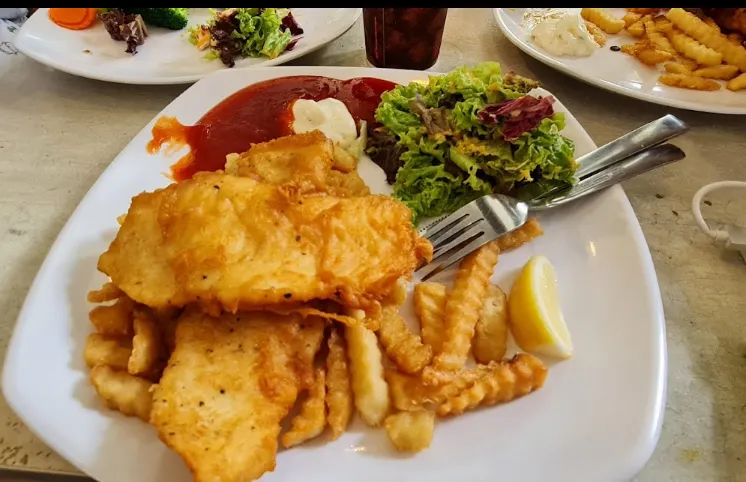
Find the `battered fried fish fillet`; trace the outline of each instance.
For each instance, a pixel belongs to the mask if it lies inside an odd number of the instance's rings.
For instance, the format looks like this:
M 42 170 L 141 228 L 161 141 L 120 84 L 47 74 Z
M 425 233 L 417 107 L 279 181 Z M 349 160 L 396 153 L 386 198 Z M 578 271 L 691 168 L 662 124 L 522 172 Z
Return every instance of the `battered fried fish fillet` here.
M 186 181 L 134 197 L 125 219 L 109 249 L 99 257 L 98 268 L 132 299 L 153 308 L 173 307 L 200 304 L 211 312 L 246 310 L 317 300 L 330 300 L 352 309 L 373 309 L 393 290 L 399 277 L 409 276 L 422 260 L 430 261 L 433 246 L 417 234 L 411 222 L 411 212 L 405 205 L 387 196 L 369 196 L 345 198 L 300 195 L 288 186 L 275 186 L 222 173 L 203 172 Z
M 291 411 L 299 392 L 313 383 L 313 360 L 323 338 L 324 322 L 318 318 L 302 320 L 299 316 L 285 317 L 264 312 L 255 312 L 211 318 L 195 310 L 190 310 L 179 319 L 176 332 L 176 346 L 162 377 L 153 392 L 153 405 L 150 420 L 162 441 L 181 456 L 194 475 L 195 482 L 240 482 L 254 480 L 266 472 L 274 470 L 281 420 Z
M 343 172 L 335 168 L 333 142 L 320 131 L 316 130 L 311 132 L 277 138 L 271 141 L 253 145 L 248 151 L 228 161 L 226 167 L 227 173 L 243 177 L 250 177 L 261 182 L 279 185 L 293 182 L 298 185 L 303 192 L 322 192 L 339 197 L 370 195 L 370 191 L 355 169 L 351 172 Z

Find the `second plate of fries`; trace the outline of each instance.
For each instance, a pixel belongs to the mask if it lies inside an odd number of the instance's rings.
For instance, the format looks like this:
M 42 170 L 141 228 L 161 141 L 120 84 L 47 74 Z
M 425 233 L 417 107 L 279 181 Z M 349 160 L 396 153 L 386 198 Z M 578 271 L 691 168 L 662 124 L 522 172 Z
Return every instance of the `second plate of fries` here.
M 660 8 L 589 8 L 543 9 L 495 8 L 493 12 L 499 27 L 510 41 L 530 56 L 567 74 L 594 85 L 617 93 L 653 103 L 691 110 L 727 114 L 746 114 L 746 50 L 743 33 L 732 29 L 731 15 L 725 19 L 716 12 L 710 12 L 706 9 Z M 588 57 L 556 56 L 544 50 L 532 41 L 529 17 L 539 10 L 552 10 L 549 14 L 580 13 L 588 31 L 600 47 Z

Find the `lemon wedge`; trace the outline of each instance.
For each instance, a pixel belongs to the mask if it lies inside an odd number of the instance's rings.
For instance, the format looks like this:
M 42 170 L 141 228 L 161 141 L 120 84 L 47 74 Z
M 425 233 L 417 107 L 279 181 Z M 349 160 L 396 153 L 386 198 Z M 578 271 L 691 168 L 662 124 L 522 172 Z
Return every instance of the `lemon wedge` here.
M 570 335 L 564 319 L 559 300 L 559 295 L 555 271 L 549 260 L 544 256 L 539 255 L 531 258 L 525 265 L 510 292 L 508 306 L 510 317 L 510 325 L 513 336 L 520 348 L 528 352 L 560 358 L 568 358 L 572 356 L 573 347 Z

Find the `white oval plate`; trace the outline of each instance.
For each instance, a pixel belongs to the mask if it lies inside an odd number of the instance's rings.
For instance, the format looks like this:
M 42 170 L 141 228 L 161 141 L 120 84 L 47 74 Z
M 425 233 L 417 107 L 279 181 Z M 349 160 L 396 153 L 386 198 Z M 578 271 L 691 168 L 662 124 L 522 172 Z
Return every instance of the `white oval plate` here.
M 48 8 L 40 8 L 23 25 L 16 35 L 14 43 L 19 51 L 39 62 L 59 70 L 75 75 L 104 81 L 133 84 L 177 84 L 194 82 L 213 72 L 229 69 L 218 60 L 207 60 L 203 58 L 207 51 L 200 51 L 188 41 L 188 27 L 206 22 L 210 16 L 207 8 L 189 8 L 189 22 L 187 27 L 177 32 L 151 26 L 144 44 L 138 47 L 136 55 L 125 53 L 126 43 L 112 40 L 99 19 L 91 28 L 79 31 L 68 30 L 53 23 L 48 16 Z M 292 8 L 293 14 L 305 32 L 292 50 L 284 52 L 275 59 L 261 58 L 249 58 L 237 60 L 234 68 L 278 65 L 307 54 L 338 38 L 354 24 L 362 12 L 362 8 Z
M 408 458 L 393 451 L 383 428 L 370 429 L 357 419 L 340 439 L 330 442 L 327 436 L 279 454 L 276 471 L 261 480 L 348 481 L 410 480 L 415 481 L 493 481 L 498 473 L 501 480 L 591 482 L 629 479 L 645 464 L 659 437 L 665 398 L 666 364 L 665 328 L 659 290 L 651 257 L 637 219 L 621 187 L 616 187 L 540 218 L 546 234 L 526 246 L 502 256 L 492 280 L 508 290 L 520 267 L 534 254 L 544 254 L 555 264 L 558 274 L 561 300 L 575 347 L 574 358 L 560 363 L 551 363 L 545 388 L 514 402 L 439 421 L 431 448 Z M 96 268 L 97 259 L 108 247 L 118 228 L 116 217 L 127 211 L 133 195 L 165 186 L 169 182 L 164 175 L 176 158 L 145 154 L 155 118 L 121 152 L 86 195 L 54 243 L 33 284 L 22 309 L 6 356 L 2 390 L 13 411 L 47 444 L 88 475 L 102 482 L 178 482 L 191 480 L 186 467 L 175 453 L 163 446 L 149 425 L 105 409 L 90 386 L 81 352 L 90 329 L 86 293 L 107 280 Z M 158 115 L 174 116 L 190 125 L 221 100 L 251 83 L 287 75 L 320 75 L 343 79 L 370 76 L 402 83 L 425 78 L 424 72 L 338 67 L 275 67 L 224 71 L 205 78 L 189 88 Z M 594 149 L 594 143 L 573 116 L 558 102 L 554 106 L 568 115 L 565 134 L 576 142 L 578 156 Z M 381 171 L 367 159 L 360 171 L 374 192 L 389 192 Z M 413 321 L 410 307 L 402 314 Z
M 576 58 L 555 56 L 544 51 L 530 40 L 530 32 L 522 26 L 524 9 L 518 8 L 494 8 L 493 13 L 500 30 L 511 42 L 528 55 L 566 74 L 601 88 L 620 94 L 656 104 L 697 111 L 726 114 L 746 114 L 746 91 L 732 92 L 723 87 L 720 91 L 705 92 L 666 86 L 658 83 L 657 78 L 661 73 L 656 68 L 647 66 L 628 55 L 610 50 L 610 46 L 635 42 L 629 34 L 607 35 L 607 44 L 589 57 Z M 624 15 L 626 8 L 608 8 L 609 12 L 620 18 Z M 580 11 L 580 8 L 568 8 L 567 11 Z

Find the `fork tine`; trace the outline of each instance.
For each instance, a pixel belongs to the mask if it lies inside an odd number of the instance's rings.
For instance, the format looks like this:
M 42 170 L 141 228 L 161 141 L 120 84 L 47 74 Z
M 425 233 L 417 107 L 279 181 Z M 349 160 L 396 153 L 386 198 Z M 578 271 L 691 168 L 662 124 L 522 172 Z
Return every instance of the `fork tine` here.
M 458 229 L 454 228 L 448 231 L 449 236 L 436 243 L 430 242 L 433 244 L 434 256 L 438 253 L 442 253 L 456 245 L 459 242 L 453 243 L 454 239 L 463 239 L 462 235 L 465 233 L 473 233 L 475 229 L 485 228 L 481 224 L 487 221 L 483 218 L 473 220 L 473 217 L 469 217 L 473 221 L 469 224 L 463 223 L 459 223 Z
M 496 194 L 481 197 L 461 208 L 452 214 L 432 223 L 419 231 L 420 235 L 427 238 L 432 244 L 432 238 L 441 239 L 434 247 L 432 261 L 415 271 L 423 281 L 434 276 L 478 248 L 501 235 L 512 231 L 523 224 L 527 219 L 529 208 L 527 204 L 516 199 Z
M 441 255 L 415 272 L 421 276 L 421 281 L 426 281 L 443 271 L 476 249 L 492 240 L 485 233 L 481 232 L 475 239 L 474 237 L 459 249 L 457 245 L 455 250 L 451 250 Z
M 466 242 L 478 234 L 484 234 L 485 230 L 482 225 L 483 219 L 481 219 L 476 221 L 445 239 L 445 240 L 434 247 L 433 256 L 434 260 L 465 242 Z
M 469 219 L 474 220 L 473 217 L 482 218 L 481 213 L 473 201 L 450 214 L 439 219 L 420 229 L 419 234 L 427 239 L 432 243 L 436 240 L 453 232 L 455 226 L 462 227 L 469 223 Z
M 469 214 L 466 213 L 444 226 L 440 227 L 440 229 L 433 232 L 428 236 L 425 237 L 434 245 L 436 244 L 436 241 L 444 235 L 449 233 L 451 230 L 456 229 L 462 225 L 468 223 L 470 218 Z

